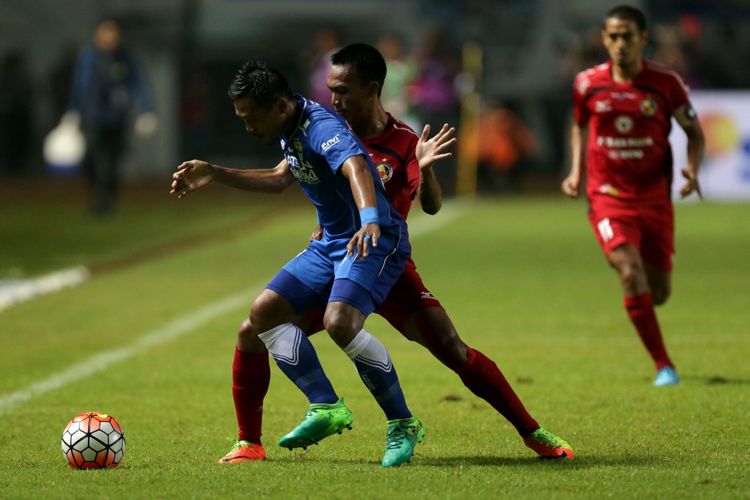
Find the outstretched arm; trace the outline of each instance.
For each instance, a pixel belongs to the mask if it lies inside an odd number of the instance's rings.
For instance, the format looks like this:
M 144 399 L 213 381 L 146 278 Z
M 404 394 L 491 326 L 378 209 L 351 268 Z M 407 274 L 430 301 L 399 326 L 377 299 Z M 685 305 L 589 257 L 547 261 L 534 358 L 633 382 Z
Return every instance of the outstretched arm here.
M 699 198 L 703 199 L 702 193 L 698 181 L 698 171 L 704 155 L 705 143 L 703 132 L 699 121 L 697 115 L 691 105 L 688 103 L 675 110 L 674 117 L 686 133 L 688 141 L 687 147 L 688 159 L 688 165 L 681 172 L 686 181 L 680 189 L 680 193 L 683 198 L 694 192 L 698 193 Z
M 175 194 L 180 198 L 215 181 L 236 188 L 256 192 L 279 193 L 296 181 L 285 158 L 276 167 L 268 169 L 235 169 L 217 166 L 201 160 L 193 160 L 182 163 L 174 174 L 170 194 Z
M 438 133 L 433 137 L 429 139 L 430 125 L 426 124 L 417 144 L 415 153 L 420 166 L 420 184 L 418 191 L 420 202 L 423 210 L 430 215 L 434 215 L 440 210 L 442 202 L 442 193 L 440 185 L 432 168 L 433 162 L 453 156 L 453 152 L 445 151 L 457 141 L 453 136 L 455 129 L 444 124 Z
M 561 187 L 562 191 L 568 196 L 572 198 L 577 198 L 580 194 L 580 187 L 584 170 L 583 155 L 583 151 L 587 129 L 575 123 L 571 126 L 571 169 L 568 175 L 563 181 Z
M 356 247 L 360 259 L 368 256 L 370 244 L 376 247 L 380 234 L 377 203 L 373 178 L 368 164 L 363 156 L 357 155 L 347 159 L 340 168 L 343 175 L 349 180 L 354 200 L 360 212 L 361 227 L 354 235 L 347 246 L 348 254 L 352 256 Z

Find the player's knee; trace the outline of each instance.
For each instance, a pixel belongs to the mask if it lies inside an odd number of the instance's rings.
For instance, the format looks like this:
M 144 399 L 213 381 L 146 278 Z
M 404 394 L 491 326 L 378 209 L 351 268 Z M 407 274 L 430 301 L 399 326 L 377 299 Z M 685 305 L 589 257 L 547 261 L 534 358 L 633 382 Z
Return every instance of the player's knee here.
M 237 345 L 242 352 L 259 353 L 267 352 L 265 346 L 258 336 L 256 331 L 250 319 L 248 318 L 242 322 L 238 331 L 238 338 Z
M 344 311 L 338 308 L 329 308 L 324 315 L 324 327 L 336 344 L 344 348 L 348 344 L 361 329 L 362 325 L 357 323 L 356 318 L 353 318 Z
M 657 306 L 665 304 L 668 300 L 671 294 L 671 289 L 667 286 L 662 286 L 658 287 L 652 287 L 652 301 L 653 305 Z
M 617 268 L 619 273 L 621 282 L 626 289 L 635 291 L 639 291 L 646 286 L 646 279 L 644 267 L 636 262 L 627 261 L 619 264 Z
M 246 335 L 256 335 L 277 326 L 279 322 L 276 317 L 274 303 L 267 295 L 261 294 L 254 301 L 250 309 L 249 320 L 246 326 Z

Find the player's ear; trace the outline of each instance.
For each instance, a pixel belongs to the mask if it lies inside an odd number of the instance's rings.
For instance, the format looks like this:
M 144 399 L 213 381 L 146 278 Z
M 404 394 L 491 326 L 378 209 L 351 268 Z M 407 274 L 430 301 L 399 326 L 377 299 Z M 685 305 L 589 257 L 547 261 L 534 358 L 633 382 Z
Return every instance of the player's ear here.
M 277 96 L 275 106 L 278 112 L 283 115 L 287 112 L 289 106 L 289 102 L 283 97 L 281 96 Z
M 368 85 L 368 93 L 369 95 L 379 97 L 380 95 L 380 85 L 375 81 L 370 81 Z

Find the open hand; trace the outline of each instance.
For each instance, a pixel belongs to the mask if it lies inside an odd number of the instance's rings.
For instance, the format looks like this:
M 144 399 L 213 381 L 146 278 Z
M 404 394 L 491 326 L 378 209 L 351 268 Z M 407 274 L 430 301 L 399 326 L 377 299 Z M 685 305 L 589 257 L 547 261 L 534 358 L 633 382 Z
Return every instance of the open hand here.
M 452 156 L 452 152 L 446 150 L 458 141 L 454 136 L 455 128 L 449 127 L 446 122 L 434 137 L 429 138 L 430 128 L 430 124 L 426 124 L 416 146 L 415 154 L 421 169 L 429 168 L 434 162 Z
M 178 166 L 177 170 L 173 175 L 170 194 L 176 194 L 179 199 L 213 181 L 214 173 L 213 167 L 207 162 L 200 160 L 192 160 L 183 163 Z

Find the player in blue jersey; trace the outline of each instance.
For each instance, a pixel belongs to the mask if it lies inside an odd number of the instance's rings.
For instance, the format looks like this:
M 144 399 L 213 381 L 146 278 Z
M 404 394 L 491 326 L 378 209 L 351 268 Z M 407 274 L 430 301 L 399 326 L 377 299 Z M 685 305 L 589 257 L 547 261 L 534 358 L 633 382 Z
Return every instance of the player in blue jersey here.
M 285 265 L 254 301 L 250 310 L 248 327 L 242 329 L 238 344 L 246 351 L 269 351 L 280 368 L 307 397 L 311 405 L 302 422 L 278 442 L 289 449 L 309 446 L 352 425 L 354 418 L 325 375 L 312 345 L 305 335 L 293 322 L 299 314 L 325 307 L 324 325 L 330 336 L 347 354 L 388 419 L 385 453 L 381 462 L 383 466 L 396 466 L 410 460 L 424 433 L 421 423 L 409 411 L 389 354 L 384 345 L 363 328 L 365 318 L 381 304 L 402 272 L 410 251 L 405 222 L 389 203 L 381 182 L 373 182 L 378 175 L 364 147 L 341 117 L 302 96 L 292 93 L 284 76 L 260 62 L 251 61 L 242 65 L 229 89 L 236 115 L 242 120 L 248 133 L 265 143 L 280 142 L 284 158 L 275 168 L 252 170 L 230 169 L 195 160 L 182 163 L 173 177 L 171 193 L 181 197 L 213 181 L 250 191 L 279 192 L 297 181 L 316 208 L 323 235 Z

